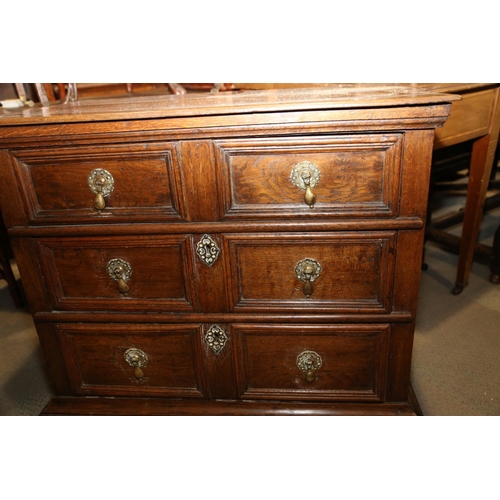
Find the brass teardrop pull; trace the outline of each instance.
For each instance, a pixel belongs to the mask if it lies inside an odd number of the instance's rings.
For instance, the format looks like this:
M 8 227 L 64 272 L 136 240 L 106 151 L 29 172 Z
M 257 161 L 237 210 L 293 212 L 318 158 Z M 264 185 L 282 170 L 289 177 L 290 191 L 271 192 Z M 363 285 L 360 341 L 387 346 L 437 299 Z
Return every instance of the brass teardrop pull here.
M 314 370 L 311 369 L 306 372 L 305 378 L 306 382 L 310 383 L 314 382 L 316 378 Z
M 129 348 L 124 354 L 124 358 L 128 365 L 134 368 L 134 378 L 139 381 L 143 379 L 145 375 L 142 369 L 148 362 L 148 357 L 145 352 L 139 349 L 135 348 Z
M 308 264 L 304 267 L 303 272 L 306 280 L 304 285 L 303 288 L 303 292 L 305 296 L 309 298 L 312 294 L 314 290 L 313 283 L 312 285 L 311 279 L 313 275 L 314 269 L 311 264 Z
M 94 199 L 94 208 L 100 213 L 106 206 L 105 199 L 104 197 L 109 195 L 114 190 L 114 178 L 107 170 L 99 168 L 93 170 L 88 177 L 88 184 L 92 192 L 96 195 Z
M 97 193 L 97 194 L 94 200 L 94 206 L 96 210 L 101 211 L 105 208 L 105 200 L 102 194 L 103 193 Z
M 316 197 L 313 192 L 309 184 L 307 184 L 306 191 L 304 196 L 304 200 L 307 205 L 311 208 L 313 208 L 316 201 Z
M 320 355 L 314 351 L 304 351 L 298 355 L 296 362 L 298 368 L 302 370 L 305 374 L 305 379 L 307 383 L 313 383 L 317 379 L 316 375 L 316 371 L 322 366 L 322 359 Z
M 126 293 L 129 291 L 129 287 L 126 283 L 123 278 L 119 278 L 118 283 L 118 290 L 122 293 Z
M 303 287 L 303 291 L 304 295 L 308 298 L 313 294 L 314 290 L 314 288 L 312 282 L 310 281 L 310 277 L 308 277 Z
M 313 282 L 320 276 L 322 269 L 319 263 L 313 259 L 306 258 L 298 262 L 295 267 L 295 273 L 297 278 L 304 282 L 303 289 L 304 295 L 308 298 L 313 294 L 314 290 Z
M 316 197 L 313 192 L 313 188 L 318 185 L 320 177 L 320 171 L 316 164 L 308 161 L 303 161 L 294 166 L 291 173 L 291 180 L 294 186 L 305 191 L 304 197 L 304 201 L 312 210 L 316 202 Z
M 123 294 L 127 293 L 129 290 L 129 285 L 125 282 L 129 281 L 132 273 L 131 267 L 129 263 L 121 259 L 113 259 L 108 262 L 107 268 L 107 272 L 110 277 L 117 282 L 119 292 Z
M 144 373 L 142 369 L 138 366 L 134 368 L 134 377 L 139 380 L 143 379 L 144 377 Z

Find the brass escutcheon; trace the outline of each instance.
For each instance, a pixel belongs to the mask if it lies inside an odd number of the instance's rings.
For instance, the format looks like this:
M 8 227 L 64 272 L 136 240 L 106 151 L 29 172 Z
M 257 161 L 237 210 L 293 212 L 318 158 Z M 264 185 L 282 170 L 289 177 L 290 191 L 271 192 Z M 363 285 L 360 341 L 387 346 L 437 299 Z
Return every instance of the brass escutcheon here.
M 215 354 L 219 354 L 224 348 L 228 339 L 226 334 L 223 329 L 216 325 L 212 325 L 208 330 L 205 336 L 205 340 L 210 347 L 215 353 Z
M 118 283 L 118 290 L 122 293 L 126 293 L 129 291 L 129 287 L 126 282 L 129 281 L 132 273 L 131 267 L 129 263 L 121 259 L 113 259 L 108 262 L 107 267 L 107 272 L 110 277 Z
M 220 250 L 216 243 L 209 235 L 206 234 L 205 233 L 197 244 L 196 248 L 196 252 L 199 258 L 209 267 L 213 266 L 219 256 Z
M 99 212 L 103 210 L 106 206 L 104 197 L 109 195 L 114 190 L 114 180 L 112 175 L 105 169 L 97 168 L 90 173 L 88 177 L 88 183 L 91 190 L 95 195 L 94 204 L 94 208 Z
M 311 383 L 316 380 L 316 376 L 315 372 L 322 366 L 322 359 L 320 355 L 314 351 L 304 351 L 299 354 L 296 361 L 298 368 L 302 370 L 305 374 L 305 378 L 306 382 Z
M 148 358 L 145 352 L 139 349 L 135 348 L 129 348 L 124 354 L 125 361 L 132 367 L 134 368 L 134 377 L 140 381 L 144 377 L 144 373 L 142 369 L 148 362 Z
M 322 270 L 321 266 L 316 260 L 309 258 L 305 258 L 297 263 L 295 267 L 295 273 L 297 278 L 304 282 L 303 292 L 306 297 L 310 297 L 314 291 L 314 288 L 312 284 L 320 275 Z

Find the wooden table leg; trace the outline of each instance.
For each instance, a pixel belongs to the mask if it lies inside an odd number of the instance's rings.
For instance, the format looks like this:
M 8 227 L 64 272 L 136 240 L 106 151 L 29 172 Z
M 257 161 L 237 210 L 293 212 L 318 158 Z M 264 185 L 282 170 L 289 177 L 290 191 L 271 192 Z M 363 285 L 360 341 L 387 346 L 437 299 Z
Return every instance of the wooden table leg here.
M 490 124 L 490 133 L 476 140 L 473 144 L 465 209 L 457 269 L 456 283 L 452 293 L 456 295 L 462 292 L 468 281 L 473 260 L 474 252 L 478 239 L 480 226 L 483 215 L 483 209 L 489 183 L 499 136 L 500 116 L 499 87 L 497 88 L 494 108 Z
M 488 134 L 474 142 L 472 152 L 466 201 L 460 247 L 455 287 L 451 292 L 456 295 L 462 292 L 462 291 L 467 284 L 473 260 L 475 246 L 477 242 L 483 213 L 483 208 L 491 172 L 492 165 L 487 166 L 487 159 L 488 147 L 490 143 L 490 135 Z

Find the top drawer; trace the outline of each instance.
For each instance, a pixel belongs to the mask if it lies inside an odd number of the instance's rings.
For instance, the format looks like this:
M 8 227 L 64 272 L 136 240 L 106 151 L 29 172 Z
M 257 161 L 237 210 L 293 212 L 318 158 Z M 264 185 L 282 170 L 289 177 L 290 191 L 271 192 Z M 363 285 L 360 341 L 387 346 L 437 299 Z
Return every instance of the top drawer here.
M 403 142 L 403 134 L 359 134 L 348 135 L 215 141 L 216 160 L 221 187 L 222 208 L 221 219 L 242 218 L 281 218 L 334 216 L 367 217 L 397 217 Z
M 178 220 L 184 217 L 184 206 L 180 171 L 176 143 L 137 143 L 120 145 L 68 147 L 15 151 L 11 154 L 30 223 L 50 223 L 111 222 L 115 220 Z

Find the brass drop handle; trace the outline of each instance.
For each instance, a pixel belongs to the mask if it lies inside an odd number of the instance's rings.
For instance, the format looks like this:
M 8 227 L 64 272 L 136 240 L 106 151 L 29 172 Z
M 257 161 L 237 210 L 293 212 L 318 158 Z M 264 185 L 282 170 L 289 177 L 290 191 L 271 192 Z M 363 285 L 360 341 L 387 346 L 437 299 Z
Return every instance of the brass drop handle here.
M 304 351 L 298 355 L 297 360 L 297 364 L 298 368 L 302 370 L 305 374 L 305 379 L 308 384 L 313 383 L 317 378 L 316 373 L 318 369 L 322 366 L 322 359 L 320 355 L 314 351 Z
M 291 182 L 297 187 L 305 191 L 304 198 L 304 202 L 312 209 L 316 202 L 316 196 L 313 191 L 313 188 L 316 187 L 319 182 L 320 176 L 320 171 L 316 164 L 308 161 L 303 161 L 294 166 L 291 173 Z
M 120 277 L 118 280 L 118 290 L 122 293 L 126 293 L 129 291 L 129 287 L 121 276 L 122 275 L 123 275 L 123 269 L 118 270 L 121 274 L 120 273 Z
M 308 383 L 311 383 L 315 381 L 316 380 L 315 371 L 312 369 L 311 369 L 306 372 L 305 379 Z
M 94 200 L 94 206 L 96 210 L 100 211 L 104 209 L 106 205 L 105 206 L 105 201 L 104 197 L 102 193 L 102 187 L 105 183 L 105 178 L 102 176 L 98 176 L 95 180 L 94 186 L 95 184 L 97 191 L 97 193 Z
M 305 203 L 311 208 L 313 208 L 316 201 L 316 197 L 313 192 L 311 186 L 311 173 L 308 171 L 302 171 L 301 176 L 306 187 L 304 198 Z
M 320 276 L 322 269 L 320 264 L 314 259 L 307 258 L 298 262 L 295 267 L 295 273 L 297 278 L 304 282 L 303 289 L 304 295 L 308 298 L 313 294 L 314 290 L 313 282 Z
M 93 170 L 88 177 L 88 183 L 91 190 L 95 195 L 94 202 L 94 207 L 99 213 L 106 207 L 105 196 L 108 196 L 114 190 L 114 180 L 112 175 L 105 169 L 98 168 Z
M 306 265 L 303 270 L 303 273 L 305 277 L 305 283 L 303 287 L 303 293 L 307 296 L 305 297 L 310 297 L 312 294 L 314 290 L 313 283 L 312 285 L 311 278 L 313 277 L 314 269 L 311 265 Z
M 127 283 L 130 279 L 132 272 L 131 267 L 129 263 L 121 259 L 113 259 L 108 262 L 107 269 L 108 275 L 114 280 L 118 283 L 118 289 L 120 293 L 125 294 L 129 291 L 129 287 Z
M 134 369 L 134 377 L 138 380 L 142 380 L 145 375 L 142 369 L 148 362 L 148 358 L 145 352 L 139 349 L 135 348 L 129 348 L 124 354 L 125 361 Z

